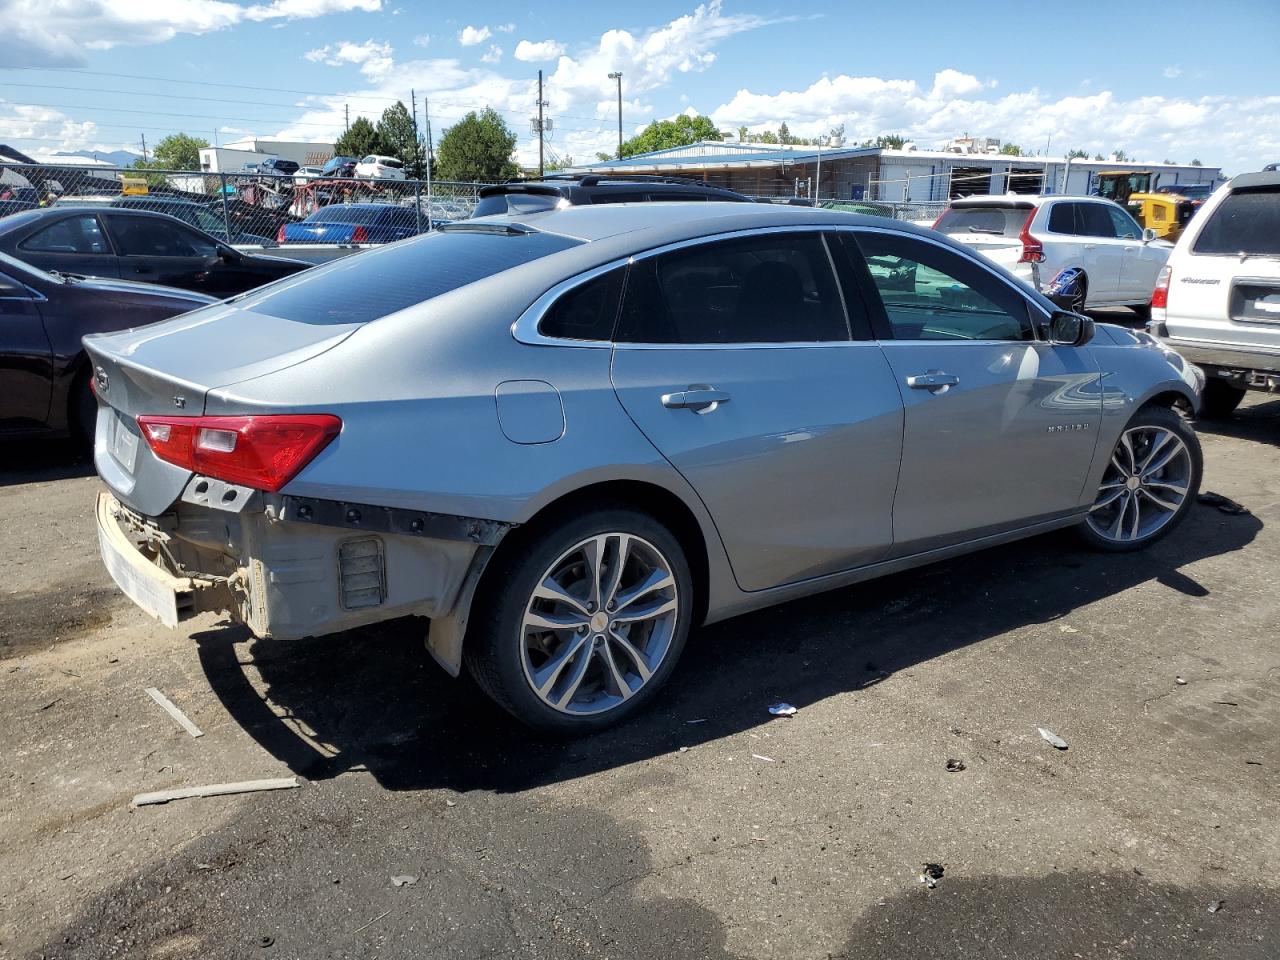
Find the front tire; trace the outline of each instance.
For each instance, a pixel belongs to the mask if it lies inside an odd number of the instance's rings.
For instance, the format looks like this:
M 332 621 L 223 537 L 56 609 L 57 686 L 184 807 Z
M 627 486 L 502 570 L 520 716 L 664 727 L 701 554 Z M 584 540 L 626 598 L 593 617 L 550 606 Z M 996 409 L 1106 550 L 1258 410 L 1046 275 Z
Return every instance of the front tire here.
M 1091 511 L 1079 527 L 1080 534 L 1091 547 L 1108 552 L 1126 552 L 1141 549 L 1168 535 L 1186 516 L 1199 491 L 1203 467 L 1202 452 L 1194 429 L 1173 410 L 1163 407 L 1143 407 L 1126 425 L 1113 451 Z
M 678 539 L 664 526 L 641 511 L 621 507 L 595 509 L 579 515 L 567 514 L 505 545 L 475 602 L 463 655 L 470 673 L 495 701 L 523 723 L 547 733 L 578 735 L 606 728 L 636 713 L 653 697 L 672 672 L 684 646 L 691 623 L 694 597 L 690 567 Z
M 1201 399 L 1201 416 L 1207 419 L 1224 419 L 1230 416 L 1241 403 L 1246 393 L 1245 389 L 1236 386 L 1220 378 L 1212 377 L 1205 383 Z

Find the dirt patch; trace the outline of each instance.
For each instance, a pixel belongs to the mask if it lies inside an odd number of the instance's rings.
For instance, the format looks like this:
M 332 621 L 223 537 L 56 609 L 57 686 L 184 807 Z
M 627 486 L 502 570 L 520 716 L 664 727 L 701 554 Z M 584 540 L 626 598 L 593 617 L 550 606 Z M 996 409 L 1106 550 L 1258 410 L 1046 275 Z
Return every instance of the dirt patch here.
M 56 589 L 35 593 L 21 593 L 0 597 L 0 660 L 47 648 L 53 644 L 75 638 L 109 624 L 114 611 L 125 601 L 117 590 L 106 588 L 91 588 L 68 595 L 66 591 Z

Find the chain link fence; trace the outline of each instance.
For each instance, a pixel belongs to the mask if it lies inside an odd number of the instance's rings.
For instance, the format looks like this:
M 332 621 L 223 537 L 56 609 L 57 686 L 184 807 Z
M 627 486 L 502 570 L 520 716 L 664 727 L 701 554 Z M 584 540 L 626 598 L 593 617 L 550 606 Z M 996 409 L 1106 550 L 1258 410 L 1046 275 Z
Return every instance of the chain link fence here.
M 817 205 L 826 209 L 911 222 L 927 222 L 931 225 L 948 206 L 948 201 L 929 201 L 907 202 L 872 200 L 823 200 L 815 202 L 802 197 L 776 196 L 752 196 L 754 201 L 811 206 Z
M 474 210 L 482 183 L 322 177 L 300 174 L 283 176 L 251 173 L 209 173 L 142 169 L 5 163 L 0 166 L 0 216 L 51 206 L 109 206 L 148 210 L 171 215 L 231 244 L 273 246 L 300 241 L 285 237 L 285 228 L 335 204 L 376 204 L 394 208 L 375 221 L 373 211 L 348 218 L 344 222 L 370 221 L 361 235 L 370 243 L 425 231 L 442 222 L 468 218 Z M 392 223 L 398 228 L 395 236 L 375 228 Z

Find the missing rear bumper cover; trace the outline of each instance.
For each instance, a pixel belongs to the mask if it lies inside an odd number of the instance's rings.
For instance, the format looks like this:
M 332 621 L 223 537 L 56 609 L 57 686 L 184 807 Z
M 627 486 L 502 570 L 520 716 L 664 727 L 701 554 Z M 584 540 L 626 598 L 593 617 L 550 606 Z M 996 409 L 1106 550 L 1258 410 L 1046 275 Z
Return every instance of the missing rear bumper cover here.
M 403 509 L 292 496 L 285 496 L 282 519 L 294 522 L 445 540 L 458 540 L 486 546 L 495 546 L 512 525 L 495 521 Z

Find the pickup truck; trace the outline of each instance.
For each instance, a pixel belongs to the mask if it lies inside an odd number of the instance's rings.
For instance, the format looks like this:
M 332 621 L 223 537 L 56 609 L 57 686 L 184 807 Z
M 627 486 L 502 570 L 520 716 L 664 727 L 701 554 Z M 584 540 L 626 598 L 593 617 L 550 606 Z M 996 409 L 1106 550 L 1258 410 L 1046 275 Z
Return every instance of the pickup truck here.
M 428 218 L 410 207 L 381 203 L 339 203 L 320 207 L 300 222 L 284 224 L 279 229 L 276 240 L 279 244 L 296 243 L 387 243 L 413 236 L 428 229 Z

